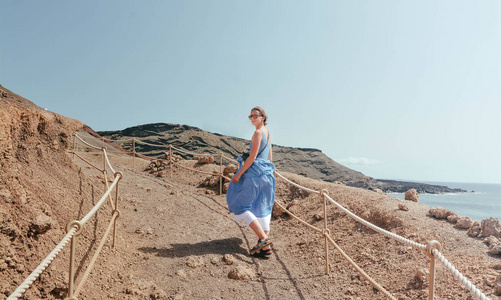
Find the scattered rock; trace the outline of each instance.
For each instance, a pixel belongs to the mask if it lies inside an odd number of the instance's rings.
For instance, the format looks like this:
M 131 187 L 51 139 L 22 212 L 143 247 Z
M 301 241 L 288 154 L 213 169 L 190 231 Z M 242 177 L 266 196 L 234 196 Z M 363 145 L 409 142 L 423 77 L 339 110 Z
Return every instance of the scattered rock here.
M 403 211 L 409 211 L 409 208 L 406 206 L 402 204 L 398 204 L 398 208 Z
M 496 295 L 501 295 L 501 275 L 497 276 L 494 289 Z
M 501 225 L 498 219 L 493 217 L 490 217 L 490 218 L 482 220 L 481 223 L 481 229 L 480 236 L 483 237 L 494 236 L 498 238 L 501 238 Z
M 501 253 L 501 242 L 496 243 L 492 244 L 489 247 L 489 253 L 495 255 L 500 255 Z
M 249 267 L 240 265 L 234 268 L 228 273 L 228 277 L 235 280 L 248 280 L 254 278 L 254 273 Z
M 421 269 L 419 270 L 418 270 L 412 279 L 410 283 L 411 286 L 415 289 L 424 289 L 427 284 L 428 280 L 427 276 L 428 278 L 429 271 L 426 269 Z
M 293 200 L 286 206 L 287 210 L 294 214 L 296 214 L 300 208 L 300 201 L 296 199 L 297 200 Z
M 205 263 L 202 257 L 192 256 L 188 257 L 188 258 L 186 262 L 186 266 L 187 265 L 192 268 L 202 267 L 206 264 Z
M 230 254 L 225 254 L 223 258 L 224 263 L 227 265 L 233 265 L 235 262 L 235 258 Z
M 166 292 L 163 290 L 156 287 L 155 286 L 155 291 L 151 293 L 150 294 L 150 299 L 167 299 L 168 296 Z
M 476 237 L 480 234 L 481 230 L 481 228 L 480 223 L 476 222 L 472 225 L 472 227 L 468 230 L 467 234 L 472 237 Z
M 186 272 L 185 271 L 181 269 L 182 270 L 179 270 L 176 272 L 176 276 L 177 275 L 182 278 L 186 278 L 187 276 Z
M 214 163 L 214 157 L 210 155 L 201 155 L 199 156 L 195 156 L 194 159 L 198 161 L 199 164 L 210 164 Z
M 460 218 L 459 217 L 457 214 L 453 213 L 454 214 L 449 215 L 447 218 L 448 221 L 454 224 L 458 222 L 456 221 Z
M 375 192 L 381 194 L 386 194 L 380 189 L 376 188 L 372 190 Z
M 438 219 L 445 219 L 452 215 L 455 215 L 455 213 L 450 210 L 444 208 L 438 207 L 434 207 L 436 208 L 431 208 L 428 213 L 432 216 Z
M 201 186 L 208 187 L 219 187 L 220 179 L 220 177 L 218 176 L 210 175 L 204 179 L 199 183 Z
M 477 221 L 468 217 L 462 216 L 464 217 L 459 217 L 456 224 L 456 227 L 463 229 L 468 229 L 472 227 L 475 223 L 475 222 L 478 223 Z
M 405 192 L 405 200 L 411 200 L 409 201 L 419 202 L 419 195 L 416 189 L 411 189 Z
M 162 170 L 165 170 L 168 164 L 168 161 L 162 159 L 158 159 L 150 162 L 150 164 L 146 167 L 145 171 L 149 171 L 149 173 L 154 175 L 158 177 L 163 177 L 165 174 L 166 173 Z
M 169 152 L 165 152 L 161 157 L 161 159 L 168 161 L 170 161 L 170 154 Z M 177 162 L 183 159 L 182 158 L 182 157 L 178 155 L 174 154 L 172 156 L 172 160 L 175 162 Z
M 237 172 L 238 168 L 238 166 L 233 164 L 230 164 L 226 166 L 223 171 L 223 175 L 230 178 Z
M 496 281 L 496 277 L 497 276 L 489 275 L 484 278 L 484 282 L 489 286 L 491 287 L 495 287 Z
M 212 259 L 211 257 L 211 262 L 213 265 L 217 265 L 218 264 L 220 260 L 215 257 L 213 257 Z
M 48 216 L 42 213 L 39 213 L 31 223 L 29 226 L 29 231 L 28 235 L 35 236 L 46 233 L 49 230 L 54 226 L 54 221 Z
M 323 220 L 323 216 L 320 214 L 318 213 L 313 216 L 316 221 L 318 221 Z
M 280 207 L 277 203 L 274 203 L 273 207 L 272 212 L 273 217 L 277 218 L 283 215 L 286 211 Z

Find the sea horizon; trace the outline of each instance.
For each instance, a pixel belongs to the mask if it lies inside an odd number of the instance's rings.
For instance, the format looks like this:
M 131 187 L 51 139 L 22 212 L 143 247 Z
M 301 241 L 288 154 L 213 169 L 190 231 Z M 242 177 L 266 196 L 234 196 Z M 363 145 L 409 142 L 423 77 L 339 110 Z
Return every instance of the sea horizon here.
M 446 186 L 450 188 L 458 188 L 469 191 L 464 193 L 427 194 L 423 193 L 419 194 L 419 202 L 432 207 L 442 207 L 450 210 L 461 216 L 466 216 L 479 221 L 492 217 L 501 220 L 501 183 L 479 183 L 457 182 L 414 181 L 405 180 L 408 182 L 416 182 L 428 184 Z M 388 195 L 396 197 L 400 199 L 404 199 L 404 193 L 388 193 Z

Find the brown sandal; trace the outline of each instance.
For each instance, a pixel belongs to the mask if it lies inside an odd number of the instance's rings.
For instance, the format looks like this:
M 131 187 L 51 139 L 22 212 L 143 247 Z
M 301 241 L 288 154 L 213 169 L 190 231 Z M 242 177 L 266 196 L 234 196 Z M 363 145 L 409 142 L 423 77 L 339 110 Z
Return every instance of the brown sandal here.
M 250 254 L 252 255 L 256 252 L 267 246 L 272 245 L 272 242 L 270 238 L 263 239 L 265 240 L 258 239 L 258 241 L 257 245 L 250 250 Z

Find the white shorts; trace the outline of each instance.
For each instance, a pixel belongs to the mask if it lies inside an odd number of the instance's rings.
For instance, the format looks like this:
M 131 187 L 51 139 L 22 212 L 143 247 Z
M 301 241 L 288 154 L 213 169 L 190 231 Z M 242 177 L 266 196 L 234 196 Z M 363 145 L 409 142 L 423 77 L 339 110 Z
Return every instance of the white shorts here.
M 252 212 L 248 211 L 245 211 L 247 212 L 237 215 L 231 213 L 232 216 L 237 223 L 242 222 L 246 223 L 247 227 L 249 227 L 250 223 L 257 219 L 259 223 L 264 231 L 270 231 L 271 213 L 267 216 L 261 218 L 257 218 Z

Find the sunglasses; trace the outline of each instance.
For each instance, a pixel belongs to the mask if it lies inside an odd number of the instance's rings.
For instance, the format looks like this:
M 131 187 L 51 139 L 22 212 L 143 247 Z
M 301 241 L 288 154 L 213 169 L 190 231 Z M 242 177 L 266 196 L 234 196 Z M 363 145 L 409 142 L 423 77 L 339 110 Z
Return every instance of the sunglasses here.
M 251 119 L 258 119 L 256 118 L 263 116 L 261 115 L 249 115 L 248 118 Z

